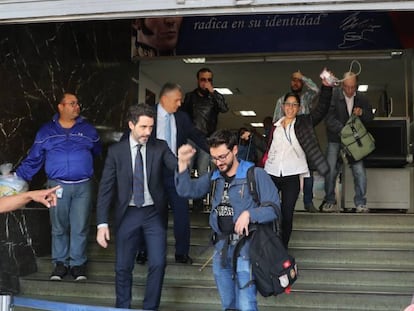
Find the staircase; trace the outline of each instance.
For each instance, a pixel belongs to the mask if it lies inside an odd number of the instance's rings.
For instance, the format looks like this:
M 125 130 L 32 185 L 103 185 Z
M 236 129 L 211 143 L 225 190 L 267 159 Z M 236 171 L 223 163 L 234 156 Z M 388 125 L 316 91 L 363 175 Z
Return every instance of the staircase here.
M 299 267 L 300 277 L 293 287 L 291 294 L 267 298 L 259 297 L 260 311 L 276 310 L 291 311 L 301 310 L 314 311 L 320 310 L 357 311 L 369 310 L 400 311 L 409 304 L 414 293 L 414 214 L 312 214 L 298 211 L 295 215 L 293 232 L 290 245 L 290 253 L 295 256 Z M 160 311 L 221 310 L 220 303 L 209 263 L 204 270 L 198 271 L 213 253 L 212 248 L 206 248 L 210 231 L 208 225 L 208 214 L 195 212 L 191 214 L 192 226 L 192 243 L 190 256 L 195 260 L 193 265 L 175 264 L 174 259 L 174 242 L 171 224 L 168 242 L 168 257 Z M 49 257 L 38 258 L 39 272 L 21 279 L 21 296 L 58 301 L 105 306 L 113 306 L 115 301 L 114 286 L 114 244 L 110 245 L 108 249 L 101 249 L 95 241 L 96 228 L 92 228 L 89 250 L 89 280 L 75 283 L 70 277 L 61 282 L 47 281 L 52 268 Z M 146 266 L 136 265 L 134 272 L 133 299 L 133 307 L 139 309 L 143 298 L 146 270 Z M 29 309 L 15 307 L 16 311 Z

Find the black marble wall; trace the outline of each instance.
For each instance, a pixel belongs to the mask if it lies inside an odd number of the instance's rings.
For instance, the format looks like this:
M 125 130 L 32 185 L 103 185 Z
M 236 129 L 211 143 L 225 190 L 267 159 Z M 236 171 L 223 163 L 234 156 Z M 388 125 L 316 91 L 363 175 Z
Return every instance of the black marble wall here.
M 63 91 L 73 92 L 77 94 L 82 106 L 82 115 L 101 130 L 103 139 L 109 138 L 108 131 L 121 130 L 126 126 L 122 122 L 126 108 L 138 98 L 138 86 L 134 81 L 138 80 L 138 64 L 130 63 L 130 20 L 120 20 L 118 21 L 103 21 L 33 24 L 19 25 L 5 25 L 0 28 L 0 163 L 11 162 L 16 166 L 26 155 L 40 126 L 51 118 L 55 112 L 58 98 Z
M 40 126 L 51 119 L 56 110 L 57 102 L 62 92 L 72 92 L 78 95 L 82 108 L 82 115 L 98 128 L 105 147 L 114 140 L 112 133 L 126 129 L 123 121 L 127 107 L 138 100 L 138 86 L 134 81 L 138 81 L 138 64 L 130 63 L 130 20 L 120 21 L 105 21 L 58 23 L 15 25 L 0 25 L 0 163 L 10 162 L 17 166 L 26 155 L 32 144 L 36 133 Z M 48 211 L 43 207 L 38 209 L 26 209 L 27 229 L 33 241 L 33 246 L 37 255 L 47 255 L 50 251 L 50 229 Z M 43 188 L 46 178 L 42 169 L 29 185 L 31 189 Z M 105 154 L 96 160 L 95 186 L 97 186 Z M 5 230 L 5 215 L 0 215 L 0 242 L 6 241 Z M 19 226 L 9 224 L 9 232 L 17 233 Z M 28 207 L 40 206 L 31 202 Z

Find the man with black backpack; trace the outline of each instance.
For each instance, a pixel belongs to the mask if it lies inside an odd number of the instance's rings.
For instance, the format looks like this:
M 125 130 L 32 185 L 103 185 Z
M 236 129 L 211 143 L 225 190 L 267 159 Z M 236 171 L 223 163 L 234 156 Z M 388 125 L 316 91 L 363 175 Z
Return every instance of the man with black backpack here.
M 234 309 L 242 311 L 258 310 L 256 296 L 257 292 L 249 258 L 249 238 L 241 248 L 238 256 L 235 261 L 237 268 L 234 276 L 233 269 L 233 252 L 238 241 L 245 235 L 249 235 L 249 224 L 274 222 L 280 214 L 280 204 L 278 192 L 270 178 L 262 168 L 254 168 L 254 182 L 256 191 L 250 189 L 251 184 L 247 182 L 247 175 L 252 163 L 237 160 L 238 144 L 237 136 L 228 130 L 219 130 L 212 134 L 207 140 L 210 150 L 211 158 L 217 168 L 212 172 L 203 175 L 197 179 L 191 179 L 188 168 L 195 151 L 191 145 L 182 145 L 178 151 L 178 171 L 175 178 L 177 192 L 181 196 L 191 198 L 199 198 L 211 191 L 212 205 L 212 210 L 210 214 L 210 225 L 213 230 L 213 241 L 215 249 L 213 260 L 213 271 L 216 283 L 221 299 L 223 310 L 230 310 Z M 256 192 L 261 203 L 254 197 Z

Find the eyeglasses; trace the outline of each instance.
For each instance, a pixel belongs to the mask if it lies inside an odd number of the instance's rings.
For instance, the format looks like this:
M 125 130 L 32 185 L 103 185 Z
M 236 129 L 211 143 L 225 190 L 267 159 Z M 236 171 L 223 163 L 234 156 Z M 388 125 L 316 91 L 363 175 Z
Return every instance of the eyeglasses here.
M 214 162 L 218 162 L 216 161 L 223 162 L 224 162 L 231 151 L 230 149 L 225 155 L 221 155 L 217 157 L 215 157 L 211 156 L 211 161 Z
M 77 101 L 74 101 L 70 102 L 66 102 L 65 104 L 71 105 L 73 107 L 77 106 L 76 105 L 80 106 L 80 103 Z
M 208 82 L 206 81 L 211 82 L 214 80 L 211 78 L 200 78 L 199 80 L 203 82 Z
M 285 101 L 284 106 L 292 108 L 292 107 L 295 108 L 299 107 L 299 103 L 295 102 L 286 102 Z

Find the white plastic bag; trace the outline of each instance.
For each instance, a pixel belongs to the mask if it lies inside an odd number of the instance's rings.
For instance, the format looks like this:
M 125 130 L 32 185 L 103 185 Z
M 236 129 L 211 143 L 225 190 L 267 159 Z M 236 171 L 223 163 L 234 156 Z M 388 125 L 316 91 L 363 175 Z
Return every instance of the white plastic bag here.
M 29 187 L 26 181 L 19 177 L 11 173 L 13 167 L 12 163 L 5 163 L 0 165 L 0 173 L 1 171 L 0 180 L 0 197 L 7 196 L 27 191 Z

